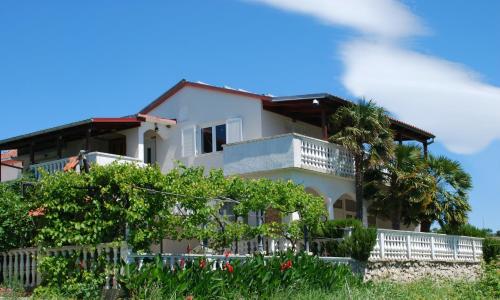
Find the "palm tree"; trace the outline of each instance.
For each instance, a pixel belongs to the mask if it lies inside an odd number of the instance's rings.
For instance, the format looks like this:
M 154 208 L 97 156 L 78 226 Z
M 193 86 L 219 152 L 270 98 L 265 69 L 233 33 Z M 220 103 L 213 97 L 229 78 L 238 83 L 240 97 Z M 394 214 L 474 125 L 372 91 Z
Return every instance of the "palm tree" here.
M 461 167 L 460 163 L 443 156 L 437 156 L 430 155 L 428 159 L 428 172 L 435 178 L 437 187 L 436 191 L 433 196 L 432 202 L 426 208 L 421 217 L 422 221 L 421 231 L 429 232 L 431 224 L 436 220 L 442 226 L 447 225 L 452 227 L 467 223 L 467 215 L 471 208 L 468 202 L 468 194 L 472 186 L 472 180 L 470 175 Z
M 434 177 L 428 172 L 427 163 L 423 156 L 421 148 L 415 145 L 398 145 L 395 150 L 395 157 L 383 165 L 366 170 L 365 179 L 366 183 L 365 188 L 365 196 L 374 201 L 369 209 L 377 215 L 381 215 L 391 219 L 392 224 L 392 228 L 397 230 L 401 229 L 401 222 L 407 224 L 418 223 L 420 215 L 424 208 L 431 203 L 432 198 L 435 193 L 436 186 Z
M 350 105 L 339 108 L 331 117 L 330 123 L 331 131 L 335 133 L 328 139 L 332 142 L 341 145 L 351 152 L 354 156 L 355 162 L 355 182 L 356 204 L 356 217 L 363 222 L 363 173 L 365 168 L 381 164 L 393 156 L 394 140 L 392 131 L 390 129 L 390 121 L 387 113 L 385 109 L 376 105 L 373 101 L 360 100 L 357 105 Z

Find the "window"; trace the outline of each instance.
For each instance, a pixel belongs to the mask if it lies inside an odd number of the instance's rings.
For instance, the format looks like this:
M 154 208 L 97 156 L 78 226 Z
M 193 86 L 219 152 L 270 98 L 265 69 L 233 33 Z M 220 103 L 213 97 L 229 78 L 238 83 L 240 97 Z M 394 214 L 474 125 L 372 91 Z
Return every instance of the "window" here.
M 218 151 L 222 151 L 223 149 L 222 145 L 226 144 L 226 124 L 221 124 L 223 125 L 218 125 L 210 127 L 206 127 L 201 129 L 201 153 L 210 153 Z
M 212 133 L 212 127 L 208 127 L 206 128 L 202 128 L 201 131 L 201 147 L 202 153 L 209 153 L 213 152 Z
M 345 206 L 346 206 L 345 210 L 351 212 L 356 212 L 356 202 L 352 200 L 348 199 L 346 199 L 345 202 Z
M 221 151 L 223 150 L 222 145 L 226 144 L 226 126 L 224 123 L 223 125 L 219 125 L 215 127 L 216 129 L 216 151 Z

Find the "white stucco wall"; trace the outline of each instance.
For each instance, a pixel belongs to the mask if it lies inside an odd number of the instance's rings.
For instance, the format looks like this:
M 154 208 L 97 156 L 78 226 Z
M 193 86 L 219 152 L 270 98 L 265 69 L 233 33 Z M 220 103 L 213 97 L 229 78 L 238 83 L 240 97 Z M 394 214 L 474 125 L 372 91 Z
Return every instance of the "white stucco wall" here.
M 1 169 L 1 182 L 5 182 L 7 181 L 14 180 L 20 177 L 22 173 L 22 170 L 17 168 L 12 167 L 3 165 L 0 165 Z
M 265 110 L 262 110 L 262 136 L 265 137 L 288 133 L 297 133 L 312 137 L 321 139 L 322 135 L 321 128 L 304 122 L 298 121 L 294 121 L 290 118 L 282 115 Z
M 191 166 L 205 166 L 208 168 L 222 168 L 223 164 L 222 153 L 212 153 L 204 154 L 188 157 L 182 157 L 182 146 L 181 133 L 183 128 L 195 125 L 198 129 L 209 126 L 223 124 L 229 119 L 234 118 L 242 118 L 242 140 L 261 138 L 262 130 L 261 114 L 262 106 L 260 100 L 248 97 L 212 91 L 188 86 L 179 91 L 168 100 L 149 112 L 150 115 L 177 120 L 177 124 L 169 129 L 168 138 L 157 142 L 157 155 L 158 163 L 163 171 L 169 171 L 175 164 L 175 160 L 179 160 L 186 165 Z

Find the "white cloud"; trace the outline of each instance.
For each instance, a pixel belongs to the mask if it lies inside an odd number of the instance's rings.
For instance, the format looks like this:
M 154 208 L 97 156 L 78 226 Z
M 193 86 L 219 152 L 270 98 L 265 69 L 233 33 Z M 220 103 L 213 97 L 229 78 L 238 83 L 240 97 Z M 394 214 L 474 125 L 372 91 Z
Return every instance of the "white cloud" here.
M 404 121 L 433 132 L 437 137 L 449 150 L 459 153 L 471 153 L 479 151 L 495 139 L 500 139 L 500 88 L 483 82 L 478 75 L 469 70 L 465 66 L 420 53 L 404 47 L 400 42 L 401 38 L 411 37 L 423 33 L 425 30 L 418 18 L 399 2 L 390 0 L 253 0 L 279 8 L 309 15 L 331 24 L 342 25 L 358 30 L 365 35 L 345 43 L 340 47 L 340 56 L 345 66 L 342 83 L 355 96 L 375 100 Z
M 277 8 L 312 16 L 328 24 L 347 26 L 366 34 L 371 34 L 383 38 L 397 38 L 425 33 L 427 31 L 419 19 L 410 12 L 407 7 L 400 3 L 392 0 L 255 0 L 251 1 L 273 6 Z
M 500 138 L 500 88 L 482 83 L 476 75 L 460 65 L 391 45 L 357 40 L 342 46 L 341 56 L 346 68 L 341 82 L 355 96 L 374 100 L 396 114 L 400 119 L 431 131 L 436 134 L 439 140 L 444 143 L 449 150 L 460 153 L 473 153 L 487 146 L 493 139 Z

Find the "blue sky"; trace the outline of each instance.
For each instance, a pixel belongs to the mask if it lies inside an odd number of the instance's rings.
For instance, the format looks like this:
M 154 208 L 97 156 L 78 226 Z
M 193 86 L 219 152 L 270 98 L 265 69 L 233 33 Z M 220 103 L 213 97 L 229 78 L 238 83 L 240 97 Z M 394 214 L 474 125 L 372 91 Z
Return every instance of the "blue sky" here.
M 473 178 L 471 223 L 499 230 L 500 157 L 500 92 L 500 36 L 499 1 L 433 1 L 429 0 L 396 2 L 391 0 L 372 1 L 379 6 L 361 16 L 358 8 L 352 15 L 339 15 L 323 0 L 309 1 L 320 9 L 303 8 L 299 0 L 213 1 L 148 1 L 147 5 L 134 1 L 87 1 L 83 2 L 55 1 L 6 1 L 0 3 L 0 100 L 3 108 L 0 129 L 0 139 L 90 117 L 127 115 L 136 112 L 182 78 L 277 95 L 319 92 L 328 92 L 351 99 L 362 96 L 372 98 L 389 109 L 394 115 L 437 134 L 438 138 L 430 148 L 431 152 L 447 155 L 460 161 Z

